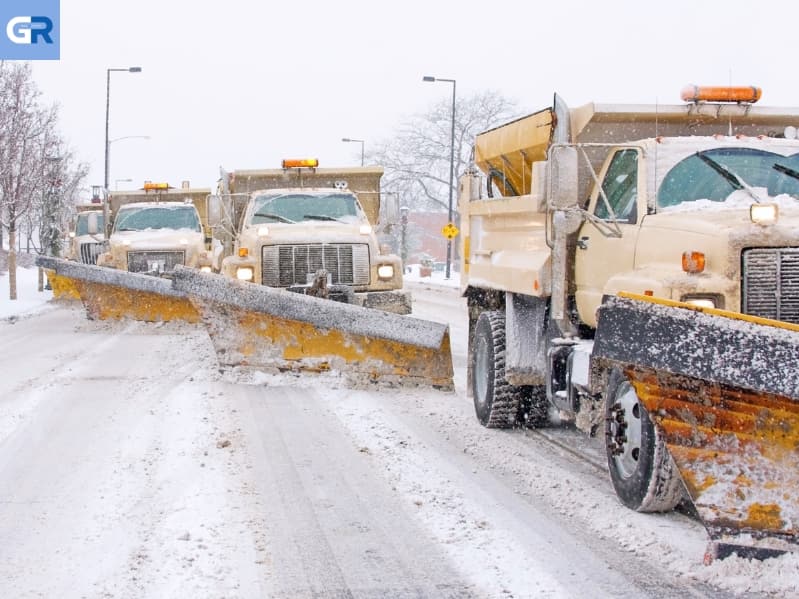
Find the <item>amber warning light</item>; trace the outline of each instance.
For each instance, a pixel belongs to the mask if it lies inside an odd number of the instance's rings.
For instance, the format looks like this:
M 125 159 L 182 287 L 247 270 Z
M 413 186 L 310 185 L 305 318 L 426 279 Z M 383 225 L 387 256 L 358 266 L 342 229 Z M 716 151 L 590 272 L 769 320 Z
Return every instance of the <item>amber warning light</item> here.
M 143 189 L 147 191 L 154 190 L 168 190 L 170 187 L 168 183 L 160 183 L 162 182 L 157 183 L 149 182 L 149 181 L 144 183 Z
M 291 168 L 318 168 L 318 159 L 284 159 L 282 162 L 282 168 L 286 169 Z
M 753 86 L 733 86 L 729 87 L 719 86 L 706 86 L 688 85 L 681 90 L 681 99 L 686 102 L 724 102 L 747 103 L 755 103 L 761 98 L 762 92 L 761 88 Z

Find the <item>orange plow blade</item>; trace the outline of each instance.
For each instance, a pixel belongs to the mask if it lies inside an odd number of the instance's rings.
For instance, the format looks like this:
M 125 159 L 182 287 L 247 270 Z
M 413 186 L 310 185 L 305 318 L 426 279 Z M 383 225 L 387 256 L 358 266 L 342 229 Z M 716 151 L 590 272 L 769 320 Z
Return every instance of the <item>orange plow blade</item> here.
M 185 268 L 177 268 L 174 281 L 175 288 L 189 297 L 201 315 L 214 345 L 221 366 L 241 366 L 269 371 L 337 371 L 356 381 L 371 381 L 426 384 L 443 389 L 453 389 L 453 373 L 448 326 L 386 312 L 242 282 Z
M 735 553 L 765 558 L 773 553 L 799 549 L 799 333 L 799 327 L 785 323 L 636 296 L 610 298 L 601 308 L 591 364 L 600 370 L 614 366 L 622 368 L 665 440 L 692 501 L 712 541 L 709 551 L 712 557 Z
M 55 280 L 66 289 L 74 290 L 79 296 L 87 312 L 88 318 L 101 320 L 131 318 L 137 320 L 152 322 L 183 320 L 190 322 L 199 322 L 200 318 L 194 306 L 186 296 L 174 290 L 171 281 L 147 275 L 132 273 L 59 259 L 39 256 L 36 263 L 55 273 Z

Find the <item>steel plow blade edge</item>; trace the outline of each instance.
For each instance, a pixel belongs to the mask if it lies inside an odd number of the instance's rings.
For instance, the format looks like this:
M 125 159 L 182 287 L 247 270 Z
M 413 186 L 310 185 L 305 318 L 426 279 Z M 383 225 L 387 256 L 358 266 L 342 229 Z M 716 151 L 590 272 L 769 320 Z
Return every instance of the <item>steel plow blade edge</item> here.
M 601 306 L 592 357 L 592 373 L 597 385 L 609 368 L 618 367 L 625 373 L 661 433 L 680 472 L 687 492 L 713 542 L 769 551 L 799 550 L 799 326 L 716 310 L 704 310 L 683 304 L 627 294 L 623 297 L 612 297 Z

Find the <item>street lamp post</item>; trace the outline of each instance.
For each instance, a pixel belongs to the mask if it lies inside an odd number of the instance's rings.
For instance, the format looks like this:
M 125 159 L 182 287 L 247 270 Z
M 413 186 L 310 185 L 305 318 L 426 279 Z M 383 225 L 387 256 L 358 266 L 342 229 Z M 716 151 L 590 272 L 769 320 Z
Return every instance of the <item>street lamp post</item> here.
M 452 84 L 451 132 L 451 141 L 449 185 L 448 218 L 448 223 L 452 223 L 453 217 L 454 170 L 455 129 L 456 107 L 456 80 L 452 79 L 438 78 L 431 76 L 424 76 L 422 81 L 429 82 L 447 82 Z M 449 280 L 451 272 L 452 246 L 452 241 L 448 237 L 447 244 L 447 253 L 445 278 Z
M 341 142 L 353 142 L 360 143 L 361 145 L 361 166 L 364 166 L 364 144 L 365 144 L 364 140 L 348 138 L 342 138 Z
M 123 72 L 138 73 L 142 71 L 141 67 L 130 67 L 126 68 L 107 68 L 107 85 L 106 104 L 105 127 L 105 153 L 104 176 L 104 186 L 106 190 L 108 190 L 109 184 L 109 148 L 110 144 L 109 139 L 109 120 L 110 98 L 110 84 L 111 72 Z

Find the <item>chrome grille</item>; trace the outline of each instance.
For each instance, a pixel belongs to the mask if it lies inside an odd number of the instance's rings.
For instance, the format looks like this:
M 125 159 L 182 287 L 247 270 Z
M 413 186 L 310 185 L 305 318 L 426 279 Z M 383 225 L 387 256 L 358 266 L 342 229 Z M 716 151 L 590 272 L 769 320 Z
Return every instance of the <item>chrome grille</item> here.
M 742 311 L 747 314 L 799 324 L 799 248 L 755 248 L 743 251 Z
M 133 272 L 158 275 L 173 271 L 176 265 L 183 265 L 185 262 L 185 251 L 140 251 L 138 252 L 128 252 L 127 256 L 128 264 L 128 271 Z
M 294 285 L 305 285 L 319 269 L 325 269 L 329 273 L 331 284 L 352 285 L 365 285 L 369 283 L 369 249 L 367 244 L 304 244 L 302 245 L 275 245 L 262 247 L 262 281 L 264 285 L 276 287 L 286 287 Z
M 79 247 L 79 254 L 80 262 L 82 263 L 96 265 L 97 256 L 103 251 L 103 243 L 88 242 L 86 243 L 81 243 Z

